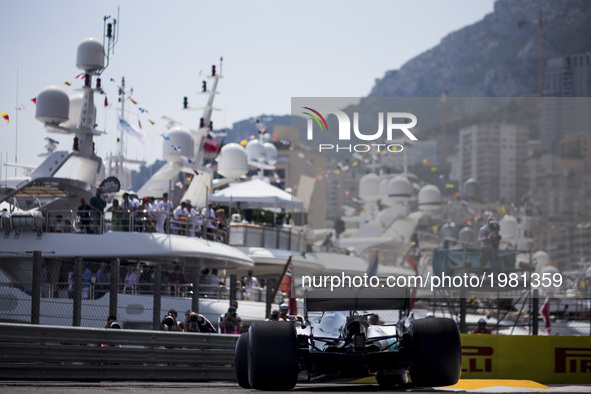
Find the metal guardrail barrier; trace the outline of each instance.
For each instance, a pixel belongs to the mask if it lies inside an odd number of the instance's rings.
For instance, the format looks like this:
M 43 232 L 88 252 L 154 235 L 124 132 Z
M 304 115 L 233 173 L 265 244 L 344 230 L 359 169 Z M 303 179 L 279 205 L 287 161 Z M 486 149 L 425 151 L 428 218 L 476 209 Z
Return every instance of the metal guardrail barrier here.
M 138 330 L 105 329 L 0 323 L 0 379 L 75 380 L 131 380 L 186 381 L 233 381 L 234 347 L 239 335 L 165 332 Z

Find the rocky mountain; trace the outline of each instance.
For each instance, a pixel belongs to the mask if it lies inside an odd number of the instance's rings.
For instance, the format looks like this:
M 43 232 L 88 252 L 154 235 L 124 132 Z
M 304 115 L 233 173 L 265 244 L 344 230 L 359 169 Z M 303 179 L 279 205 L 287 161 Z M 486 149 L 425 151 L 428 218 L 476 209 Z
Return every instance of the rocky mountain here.
M 544 28 L 544 59 L 570 54 L 591 51 L 591 3 L 585 0 L 498 0 L 495 4 L 493 13 L 489 14 L 482 20 L 472 25 L 451 33 L 442 39 L 439 45 L 412 59 L 397 70 L 387 71 L 382 79 L 377 79 L 369 97 L 438 97 L 446 89 L 450 97 L 510 97 L 526 95 L 535 95 L 538 91 L 538 29 L 540 12 L 543 12 Z

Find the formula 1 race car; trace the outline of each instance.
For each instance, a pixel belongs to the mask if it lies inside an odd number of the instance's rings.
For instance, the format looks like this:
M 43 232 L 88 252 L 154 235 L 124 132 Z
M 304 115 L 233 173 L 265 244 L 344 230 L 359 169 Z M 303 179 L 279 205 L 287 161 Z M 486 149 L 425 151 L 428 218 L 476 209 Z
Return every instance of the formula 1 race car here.
M 424 387 L 448 386 L 457 383 L 461 370 L 461 346 L 458 328 L 452 319 L 432 317 L 414 320 L 408 313 L 410 300 L 408 289 L 361 288 L 338 291 L 318 290 L 307 292 L 304 304 L 304 318 L 297 322 L 279 322 L 273 321 L 255 322 L 247 332 L 241 334 L 235 347 L 235 376 L 240 387 L 267 390 L 289 390 L 295 386 L 299 377 L 310 382 L 362 378 L 374 373 L 379 386 L 390 387 L 408 383 L 410 377 L 414 385 Z M 390 325 L 370 325 L 363 311 L 386 310 L 401 310 L 399 323 Z M 309 318 L 308 312 L 323 312 L 319 318 Z

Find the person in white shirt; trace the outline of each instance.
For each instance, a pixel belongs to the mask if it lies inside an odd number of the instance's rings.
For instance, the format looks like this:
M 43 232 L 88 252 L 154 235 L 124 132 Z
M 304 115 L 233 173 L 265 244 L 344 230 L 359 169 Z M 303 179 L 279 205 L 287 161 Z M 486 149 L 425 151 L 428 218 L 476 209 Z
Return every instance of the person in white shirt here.
M 162 201 L 159 202 L 158 206 L 158 210 L 164 212 L 170 213 L 172 210 L 172 206 L 169 200 L 168 199 L 168 193 L 163 193 Z
M 218 293 L 219 287 L 221 283 L 223 283 L 221 279 L 217 277 L 218 271 L 217 269 L 212 269 L 211 273 L 206 277 L 206 281 L 207 289 L 206 293 L 211 297 L 215 297 Z
M 215 229 L 217 228 L 217 224 L 215 218 L 215 212 L 213 208 L 213 203 L 209 202 L 206 207 L 204 207 L 201 213 L 204 219 L 207 224 L 208 239 L 213 240 L 214 236 Z
M 187 207 L 188 215 L 189 235 L 193 237 L 196 237 L 196 232 L 200 233 L 202 232 L 203 218 L 198 210 L 193 208 L 189 200 L 186 201 Z
M 258 298 L 257 296 L 260 295 L 260 286 L 257 278 L 253 276 L 253 271 L 249 270 L 246 277 L 244 277 L 244 282 L 246 297 L 246 299 L 250 300 L 254 300 Z
M 181 202 L 181 204 L 174 209 L 173 214 L 174 220 L 181 220 L 181 216 L 185 218 L 185 220 L 188 215 L 187 205 L 186 202 Z

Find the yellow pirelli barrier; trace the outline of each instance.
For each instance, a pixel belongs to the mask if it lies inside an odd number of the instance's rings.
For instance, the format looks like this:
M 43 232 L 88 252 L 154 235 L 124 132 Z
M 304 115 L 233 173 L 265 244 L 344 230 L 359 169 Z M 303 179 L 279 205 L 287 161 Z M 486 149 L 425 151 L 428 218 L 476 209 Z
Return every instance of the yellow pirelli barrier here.
M 522 336 L 466 334 L 462 334 L 462 379 L 526 379 L 546 384 L 591 384 L 591 337 L 567 336 Z

